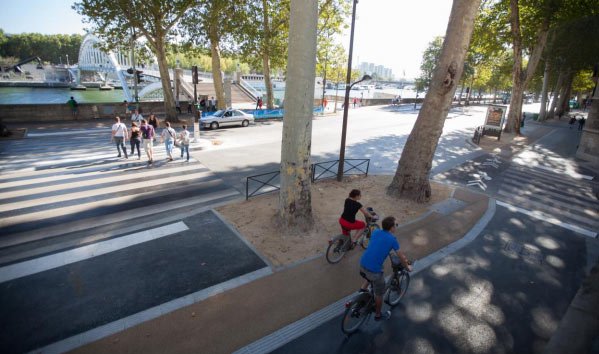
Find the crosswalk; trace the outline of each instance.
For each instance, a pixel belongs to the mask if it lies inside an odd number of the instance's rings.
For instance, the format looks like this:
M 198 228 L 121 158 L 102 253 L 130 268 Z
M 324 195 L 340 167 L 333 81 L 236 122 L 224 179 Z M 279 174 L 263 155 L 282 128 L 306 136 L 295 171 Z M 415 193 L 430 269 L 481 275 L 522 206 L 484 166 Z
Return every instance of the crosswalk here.
M 548 220 L 552 219 L 565 225 L 571 225 L 589 235 L 596 234 L 599 229 L 599 203 L 593 191 L 593 184 L 598 183 L 579 177 L 575 178 L 537 166 L 534 167 L 512 164 L 501 173 L 501 184 L 497 192 L 497 198 L 517 207 L 537 214 L 540 218 Z
M 222 180 L 192 156 L 198 153 L 190 147 L 192 158 L 188 163 L 183 158 L 167 163 L 164 145 L 155 146 L 154 165 L 148 165 L 144 151 L 139 161 L 136 155 L 126 159 L 117 157 L 116 149 L 105 129 L 93 129 L 77 132 L 38 134 L 35 138 L 0 142 L 0 262 L 15 250 L 30 249 L 33 242 L 48 245 L 50 239 L 81 239 L 97 233 L 109 233 L 113 236 L 120 229 L 134 230 L 135 225 L 174 215 L 183 211 L 195 210 L 241 196 L 238 191 L 226 185 Z M 180 150 L 174 149 L 174 156 L 178 157 Z

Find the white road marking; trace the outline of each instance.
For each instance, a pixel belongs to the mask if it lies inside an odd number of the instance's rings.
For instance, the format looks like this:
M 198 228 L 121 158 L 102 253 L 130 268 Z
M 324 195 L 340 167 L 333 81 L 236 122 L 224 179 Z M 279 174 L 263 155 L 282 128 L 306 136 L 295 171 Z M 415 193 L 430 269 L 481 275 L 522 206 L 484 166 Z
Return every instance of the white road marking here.
M 180 222 L 175 223 L 152 229 L 147 230 L 105 241 L 100 242 L 70 250 L 10 265 L 0 269 L 0 283 L 63 266 L 69 264 L 88 259 L 135 245 L 188 230 L 187 224 Z
M 553 224 L 570 230 L 581 234 L 585 236 L 593 238 L 597 238 L 597 232 L 590 231 L 575 225 L 563 222 L 548 214 L 538 211 L 531 211 L 514 206 L 501 201 L 497 201 L 498 205 L 508 208 L 510 211 L 522 213 L 531 217 L 548 222 Z

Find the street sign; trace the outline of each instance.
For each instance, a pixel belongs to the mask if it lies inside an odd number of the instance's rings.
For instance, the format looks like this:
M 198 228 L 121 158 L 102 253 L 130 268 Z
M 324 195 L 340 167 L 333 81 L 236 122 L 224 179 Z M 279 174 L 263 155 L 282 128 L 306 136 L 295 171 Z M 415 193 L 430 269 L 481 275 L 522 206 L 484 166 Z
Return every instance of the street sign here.
M 485 129 L 500 130 L 503 128 L 506 110 L 506 106 L 490 105 L 488 108 L 485 120 L 484 127 Z

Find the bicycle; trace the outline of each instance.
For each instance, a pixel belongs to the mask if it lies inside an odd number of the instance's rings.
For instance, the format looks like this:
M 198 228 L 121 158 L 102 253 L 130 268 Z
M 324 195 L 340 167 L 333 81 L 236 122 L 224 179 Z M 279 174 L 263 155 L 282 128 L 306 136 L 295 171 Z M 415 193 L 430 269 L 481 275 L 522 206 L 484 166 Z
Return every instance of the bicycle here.
M 369 281 L 370 284 L 368 292 L 360 293 L 351 300 L 345 304 L 346 309 L 342 319 L 341 328 L 345 334 L 350 335 L 357 331 L 362 324 L 369 318 L 371 314 L 375 312 L 375 296 L 372 282 Z M 390 278 L 386 283 L 386 290 L 383 298 L 385 303 L 392 307 L 398 305 L 408 289 L 410 282 L 410 275 L 407 269 L 399 261 L 399 259 L 391 260 L 393 272 Z M 361 276 L 366 279 L 365 273 L 360 272 Z M 413 265 L 413 262 L 408 263 Z
M 355 246 L 351 240 L 350 230 L 342 227 L 342 234 L 337 235 L 329 240 L 329 244 L 325 255 L 328 262 L 332 264 L 338 263 L 344 256 L 346 252 L 352 250 Z M 356 241 L 363 249 L 367 249 L 370 238 L 374 230 L 380 229 L 380 227 L 377 223 L 378 217 L 373 208 L 370 207 L 366 209 L 373 217 L 366 217 L 366 227 Z

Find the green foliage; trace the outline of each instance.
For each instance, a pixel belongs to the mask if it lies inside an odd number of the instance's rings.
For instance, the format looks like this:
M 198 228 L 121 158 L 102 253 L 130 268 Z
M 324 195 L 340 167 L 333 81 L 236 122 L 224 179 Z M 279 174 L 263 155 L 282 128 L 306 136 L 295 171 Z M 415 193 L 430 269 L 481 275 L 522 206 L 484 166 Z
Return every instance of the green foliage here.
M 256 69 L 263 68 L 263 61 L 265 57 L 268 58 L 271 70 L 284 70 L 286 66 L 289 24 L 290 0 L 247 0 L 241 10 L 245 12 L 245 20 L 238 22 L 238 29 L 233 35 L 235 42 L 238 46 L 239 54 L 251 67 Z
M 178 59 L 180 67 L 187 69 L 191 69 L 192 66 L 197 65 L 200 71 L 211 72 L 212 70 L 212 60 L 209 54 L 203 54 L 203 52 L 186 46 L 176 47 L 178 46 L 169 46 L 167 53 L 167 61 L 170 67 L 176 67 Z M 237 66 L 239 63 L 239 68 L 242 74 L 250 73 L 250 68 L 248 64 L 242 62 L 238 59 L 232 56 L 231 56 L 221 58 L 221 68 L 225 73 L 230 74 L 237 70 Z
M 440 57 L 442 47 L 443 43 L 443 37 L 437 36 L 429 44 L 428 48 L 424 51 L 423 56 L 423 60 L 420 67 L 421 73 L 420 77 L 416 81 L 416 86 L 418 91 L 422 91 L 430 86 L 430 84 L 434 70 Z
M 345 79 L 347 67 L 347 56 L 342 45 L 335 41 L 337 35 L 341 33 L 344 29 L 348 28 L 347 20 L 351 13 L 351 3 L 343 0 L 319 0 L 319 16 L 317 37 L 318 41 L 317 46 L 317 59 L 316 74 L 323 77 L 326 65 L 326 76 L 328 81 L 332 80 L 337 81 L 338 77 Z
M 16 57 L 22 60 L 27 58 L 36 56 L 40 57 L 43 61 L 58 64 L 62 57 L 62 62 L 66 64 L 66 55 L 68 55 L 70 64 L 78 62 L 79 49 L 82 41 L 82 36 L 77 34 L 67 35 L 63 34 L 53 35 L 46 35 L 38 33 L 27 33 L 7 35 L 0 28 L 0 56 Z

